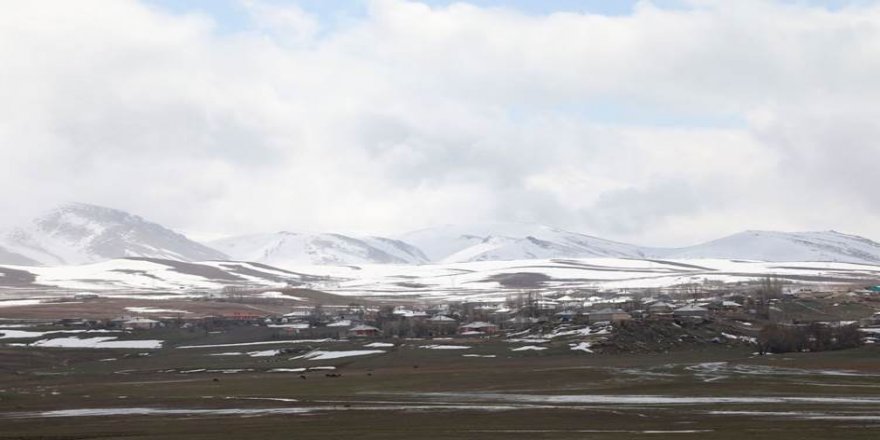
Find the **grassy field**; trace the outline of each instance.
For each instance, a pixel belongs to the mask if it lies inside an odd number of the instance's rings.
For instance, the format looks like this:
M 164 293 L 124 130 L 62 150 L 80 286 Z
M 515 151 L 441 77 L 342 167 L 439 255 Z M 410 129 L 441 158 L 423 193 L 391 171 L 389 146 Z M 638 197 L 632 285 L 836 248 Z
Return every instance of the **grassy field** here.
M 364 347 L 369 341 L 275 342 L 271 344 L 198 348 L 167 348 L 154 351 L 0 347 L 0 438 L 232 438 L 432 438 L 505 439 L 634 438 L 728 438 L 732 439 L 877 438 L 880 434 L 880 350 L 872 347 L 844 351 L 756 357 L 748 347 L 715 346 L 661 354 L 603 355 L 571 351 L 567 344 L 550 343 L 545 351 L 511 351 L 520 345 L 501 340 L 386 341 L 394 347 Z M 162 336 L 171 345 L 230 344 L 250 340 L 266 340 L 267 335 L 245 328 L 223 334 Z M 385 353 L 321 360 L 295 359 L 311 351 L 381 350 Z M 431 344 L 467 346 L 459 350 L 422 348 Z M 250 356 L 258 352 L 281 349 L 288 351 L 274 356 Z M 306 368 L 313 371 L 278 371 Z

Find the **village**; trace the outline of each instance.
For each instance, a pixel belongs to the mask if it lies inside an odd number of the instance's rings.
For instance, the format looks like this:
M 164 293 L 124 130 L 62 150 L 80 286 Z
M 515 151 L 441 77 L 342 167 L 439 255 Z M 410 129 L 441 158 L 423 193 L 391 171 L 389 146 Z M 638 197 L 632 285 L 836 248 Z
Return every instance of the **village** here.
M 512 428 L 527 432 L 535 427 L 524 414 L 554 414 L 540 425 L 567 433 L 582 429 L 678 432 L 655 423 L 683 423 L 692 431 L 767 429 L 782 421 L 794 435 L 838 429 L 821 419 L 742 418 L 741 409 L 798 415 L 806 412 L 833 420 L 874 417 L 877 337 L 880 333 L 880 286 L 788 285 L 765 279 L 739 285 L 699 284 L 660 290 L 597 291 L 593 289 L 540 290 L 510 289 L 505 295 L 438 302 L 408 298 L 342 297 L 300 287 L 237 289 L 178 299 L 157 295 L 119 298 L 96 292 L 64 292 L 59 296 L 5 308 L 0 327 L 0 405 L 8 410 L 0 425 L 17 436 L 61 434 L 71 427 L 97 436 L 118 435 L 117 428 L 98 422 L 110 414 L 135 430 L 160 436 L 221 435 L 225 427 L 251 423 L 263 436 L 288 435 L 303 429 L 337 438 L 378 422 L 396 427 L 405 418 L 408 431 L 428 437 L 439 431 L 467 436 L 471 431 L 489 430 L 491 439 Z M 40 417 L 61 417 L 58 425 L 28 423 Z M 150 424 L 151 415 L 176 415 L 161 424 Z M 867 422 L 855 432 L 870 437 L 875 425 Z M 344 419 L 331 416 L 346 410 Z
M 711 328 L 717 335 L 707 333 L 704 341 L 750 341 L 755 344 L 770 337 L 761 331 L 813 327 L 860 329 L 857 345 L 874 342 L 880 328 L 880 286 L 840 286 L 787 284 L 768 278 L 743 285 L 696 284 L 664 289 L 634 289 L 627 291 L 598 291 L 594 289 L 567 289 L 563 291 L 518 290 L 505 295 L 451 302 L 425 302 L 384 298 L 342 298 L 300 288 L 270 289 L 236 289 L 176 302 L 171 306 L 151 307 L 140 301 L 118 313 L 100 305 L 110 301 L 98 293 L 83 292 L 56 299 L 51 304 L 59 315 L 44 324 L 67 329 L 124 331 L 132 337 L 142 337 L 160 329 L 165 336 L 175 331 L 185 334 L 215 334 L 245 327 L 261 328 L 260 337 L 275 340 L 351 339 L 518 338 L 529 335 L 539 339 L 564 329 L 605 328 L 612 333 L 621 328 L 682 326 Z M 88 316 L 79 316 L 63 308 L 68 302 L 89 310 Z M 640 350 L 656 345 L 656 338 L 645 336 L 650 340 L 636 341 Z M 51 306 L 44 303 L 34 308 L 44 311 Z M 18 322 L 25 323 L 30 321 L 25 313 Z M 670 347 L 657 345 L 654 350 L 666 350 Z M 589 343 L 601 347 L 594 337 Z M 629 347 L 617 347 L 619 352 Z

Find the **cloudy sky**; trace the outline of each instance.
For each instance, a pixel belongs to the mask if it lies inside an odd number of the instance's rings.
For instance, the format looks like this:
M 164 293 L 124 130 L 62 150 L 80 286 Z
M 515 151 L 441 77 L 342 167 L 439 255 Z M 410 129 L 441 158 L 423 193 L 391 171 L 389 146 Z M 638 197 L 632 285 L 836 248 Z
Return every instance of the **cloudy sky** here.
M 470 2 L 382 0 L 60 1 L 3 2 L 0 6 L 0 147 L 1 223 L 12 224 L 38 210 L 63 201 L 80 201 L 120 208 L 199 236 L 282 230 L 343 231 L 387 234 L 439 224 L 502 221 L 540 222 L 613 239 L 649 245 L 685 245 L 745 229 L 815 230 L 832 229 L 880 238 L 880 1 L 579 1 L 475 0 Z

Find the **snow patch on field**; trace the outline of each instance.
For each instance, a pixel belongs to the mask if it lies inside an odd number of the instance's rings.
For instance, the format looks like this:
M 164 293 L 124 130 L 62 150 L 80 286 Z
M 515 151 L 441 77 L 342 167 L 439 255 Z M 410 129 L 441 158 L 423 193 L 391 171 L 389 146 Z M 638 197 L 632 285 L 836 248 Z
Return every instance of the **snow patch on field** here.
M 53 333 L 51 332 L 25 331 L 23 330 L 14 330 L 0 329 L 0 339 L 8 339 L 31 338 L 36 338 L 41 337 L 48 333 Z
M 283 299 L 295 301 L 307 301 L 300 297 L 285 294 L 279 291 L 269 291 L 267 292 L 263 292 L 258 295 L 261 297 L 266 298 L 279 299 Z
M 142 313 L 146 314 L 155 313 L 174 313 L 187 314 L 192 312 L 183 310 L 173 309 L 166 309 L 150 307 L 125 307 L 125 311 L 126 310 L 133 313 Z
M 211 348 L 234 347 L 245 346 L 282 344 L 299 343 L 319 343 L 336 341 L 332 339 L 314 339 L 308 340 L 302 339 L 304 340 L 289 340 L 267 341 L 240 343 L 219 344 L 207 345 L 200 345 L 180 346 L 175 348 L 182 349 Z
M 253 357 L 268 357 L 275 356 L 281 353 L 281 350 L 267 350 L 257 351 L 247 352 L 248 356 Z
M 330 351 L 316 350 L 304 355 L 291 358 L 292 360 L 296 359 L 300 359 L 313 361 L 320 360 L 325 360 L 349 357 L 362 356 L 376 354 L 384 354 L 385 350 L 359 350 L 337 351 Z
M 25 306 L 41 304 L 42 302 L 41 300 L 33 299 L 24 299 L 20 300 L 8 300 L 0 301 L 0 308 L 9 307 Z
M 119 333 L 119 331 L 107 330 L 85 330 L 81 329 L 77 330 L 64 330 L 42 331 L 32 331 L 16 330 L 0 329 L 0 339 L 30 339 L 43 337 L 52 334 L 67 333 L 69 334 L 74 333 L 78 334 L 87 333 Z
M 573 351 L 582 351 L 588 353 L 592 353 L 594 352 L 590 349 L 591 345 L 591 344 L 587 342 L 581 342 L 581 343 L 573 345 L 569 348 Z
M 440 350 L 465 350 L 473 348 L 469 346 L 455 345 L 444 345 L 434 344 L 432 345 L 427 345 L 421 346 L 419 347 L 425 349 Z
M 159 340 L 119 340 L 115 337 L 97 337 L 87 338 L 65 337 L 64 338 L 44 339 L 29 344 L 29 346 L 36 347 L 73 348 L 92 348 L 101 349 L 120 348 L 143 349 L 158 349 L 162 347 L 163 341 Z
M 531 345 L 527 345 L 529 346 L 524 346 L 516 348 L 511 349 L 511 351 L 542 351 L 547 349 L 547 347 L 543 347 Z

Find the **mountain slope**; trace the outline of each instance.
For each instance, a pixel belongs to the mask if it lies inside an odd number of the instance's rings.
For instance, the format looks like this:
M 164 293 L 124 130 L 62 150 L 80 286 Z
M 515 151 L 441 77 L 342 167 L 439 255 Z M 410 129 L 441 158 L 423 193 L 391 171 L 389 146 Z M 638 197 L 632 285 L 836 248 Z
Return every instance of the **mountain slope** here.
M 332 264 L 336 265 L 359 264 L 415 264 L 424 263 L 428 261 L 419 249 L 400 241 L 379 237 L 354 237 L 338 234 L 322 233 L 314 234 L 279 232 L 239 236 L 213 241 L 209 245 L 237 259 L 275 265 L 285 265 Z
M 20 258 L 13 258 L 16 255 L 43 265 L 82 264 L 123 257 L 147 257 L 187 261 L 219 259 L 227 258 L 222 253 L 190 240 L 180 234 L 134 215 L 118 210 L 88 204 L 73 203 L 60 206 L 35 219 L 27 225 L 14 228 L 0 236 L 0 246 L 6 249 L 7 253 L 0 253 L 0 263 L 11 264 L 21 264 Z
M 676 249 L 656 250 L 655 254 L 660 257 L 685 259 L 700 258 L 710 258 L 756 260 L 776 262 L 791 261 L 822 261 L 880 264 L 880 243 L 858 236 L 839 233 L 835 231 L 805 232 L 746 231 L 694 246 Z
M 163 290 L 172 295 L 183 289 L 220 289 L 227 286 L 286 286 L 299 285 L 306 281 L 311 281 L 312 277 L 260 264 L 228 261 L 188 262 L 155 258 L 133 257 L 121 259 L 113 259 L 95 263 L 71 266 L 37 267 L 22 267 L 10 268 L 0 265 L 0 287 L 24 287 L 51 286 L 74 289 L 101 290 L 133 289 L 138 290 Z
M 17 265 L 39 265 L 39 262 L 36 261 L 24 256 L 10 251 L 0 246 L 0 263 L 4 264 Z
M 637 246 L 612 241 L 537 224 L 517 223 L 492 223 L 486 224 L 463 226 L 449 225 L 419 230 L 405 234 L 399 237 L 403 241 L 411 243 L 420 249 L 433 261 L 450 263 L 455 262 L 552 258 L 622 257 L 629 258 L 642 258 L 647 256 L 644 249 Z

